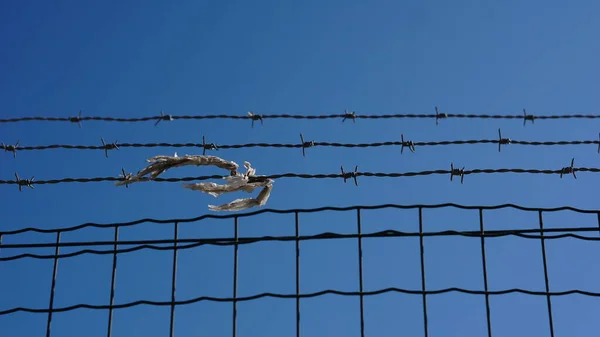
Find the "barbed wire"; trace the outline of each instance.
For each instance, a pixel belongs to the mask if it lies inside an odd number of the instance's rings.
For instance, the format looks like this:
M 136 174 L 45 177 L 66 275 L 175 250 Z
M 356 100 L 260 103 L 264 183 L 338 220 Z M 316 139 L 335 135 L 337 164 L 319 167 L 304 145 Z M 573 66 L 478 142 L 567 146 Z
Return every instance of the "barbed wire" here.
M 393 173 L 371 172 L 359 172 L 357 165 L 354 171 L 346 172 L 341 166 L 341 174 L 318 174 L 288 173 L 259 176 L 253 176 L 249 178 L 249 182 L 259 181 L 266 179 L 296 178 L 305 179 L 331 179 L 342 178 L 345 182 L 349 179 L 353 179 L 356 186 L 358 186 L 357 177 L 363 177 L 392 178 L 437 175 L 450 175 L 450 181 L 459 176 L 462 184 L 464 180 L 464 176 L 475 174 L 500 174 L 504 173 L 533 174 L 560 175 L 561 179 L 565 174 L 571 174 L 576 178 L 576 172 L 585 172 L 600 173 L 600 168 L 580 167 L 574 167 L 574 158 L 569 166 L 558 169 L 533 169 L 511 168 L 489 169 L 472 169 L 458 168 L 451 164 L 450 170 L 444 169 L 413 172 L 399 172 Z M 132 174 L 126 174 L 124 170 L 121 177 L 68 178 L 44 180 L 22 179 L 15 173 L 15 180 L 0 180 L 0 184 L 18 185 L 20 191 L 24 187 L 34 188 L 34 185 L 40 185 L 66 183 L 114 182 L 122 182 L 126 185 L 132 178 Z M 200 181 L 212 179 L 224 179 L 226 176 L 218 175 L 211 175 L 209 176 L 186 177 L 176 178 L 136 178 L 138 182 L 177 182 Z
M 67 117 L 24 117 L 6 118 L 0 119 L 0 123 L 8 123 L 34 121 L 55 122 L 69 122 L 78 124 L 80 128 L 83 121 L 123 122 L 128 123 L 154 121 L 156 127 L 161 121 L 188 120 L 228 119 L 235 120 L 252 120 L 252 128 L 255 122 L 260 121 L 262 125 L 265 119 L 300 119 L 313 120 L 334 119 L 351 120 L 354 122 L 358 119 L 401 119 L 406 118 L 429 119 L 435 119 L 437 125 L 440 119 L 456 118 L 471 119 L 522 119 L 524 125 L 529 120 L 532 124 L 536 120 L 579 119 L 596 119 L 600 118 L 600 114 L 573 114 L 551 115 L 536 115 L 528 114 L 524 108 L 522 114 L 510 114 L 506 115 L 492 114 L 481 114 L 447 113 L 441 112 L 435 106 L 435 114 L 394 114 L 364 115 L 358 114 L 354 111 L 345 110 L 343 114 L 299 115 L 301 114 L 258 114 L 250 111 L 245 115 L 232 115 L 222 114 L 200 115 L 177 115 L 165 114 L 161 111 L 160 115 L 141 117 L 133 117 L 129 118 L 119 117 L 83 116 L 81 110 L 77 116 Z
M 16 159 L 16 151 L 28 151 L 37 150 L 60 149 L 93 150 L 103 150 L 107 159 L 109 150 L 118 150 L 121 148 L 152 148 L 159 147 L 182 148 L 187 147 L 202 148 L 204 156 L 208 150 L 252 148 L 258 147 L 261 148 L 272 148 L 301 149 L 304 157 L 306 148 L 317 147 L 362 148 L 393 146 L 400 146 L 402 154 L 405 147 L 414 153 L 417 146 L 436 146 L 459 145 L 488 144 L 498 144 L 498 150 L 500 153 L 502 145 L 514 144 L 532 146 L 598 145 L 597 153 L 600 153 L 600 132 L 597 140 L 572 140 L 550 141 L 528 141 L 516 140 L 509 138 L 503 138 L 500 129 L 498 131 L 498 139 L 458 140 L 434 141 L 415 141 L 405 140 L 402 133 L 400 141 L 394 141 L 363 143 L 349 143 L 329 142 L 305 141 L 303 134 L 300 134 L 300 143 L 257 143 L 235 144 L 225 144 L 207 143 L 204 135 L 202 143 L 170 143 L 166 142 L 154 143 L 118 143 L 118 141 L 108 143 L 101 137 L 101 145 L 76 145 L 60 144 L 29 146 L 20 146 L 20 141 L 13 145 L 8 145 L 3 142 L 0 145 L 4 151 L 12 153 Z
M 569 238 L 585 241 L 600 241 L 600 237 L 592 237 L 579 235 L 574 233 L 600 232 L 600 227 L 570 227 L 566 228 L 533 229 L 489 230 L 484 232 L 478 231 L 460 231 L 452 230 L 425 232 L 409 232 L 393 230 L 385 230 L 377 232 L 361 234 L 344 234 L 328 232 L 313 235 L 283 236 L 239 237 L 236 242 L 236 238 L 199 238 L 140 240 L 96 241 L 85 241 L 63 242 L 59 243 L 58 247 L 114 246 L 125 245 L 134 247 L 119 249 L 102 250 L 86 249 L 57 255 L 53 254 L 42 255 L 26 253 L 4 257 L 0 257 L 0 262 L 16 260 L 25 258 L 42 259 L 61 259 L 73 257 L 85 254 L 100 255 L 129 253 L 144 250 L 171 251 L 175 249 L 184 250 L 207 245 L 222 246 L 247 245 L 262 242 L 273 242 L 312 241 L 316 240 L 339 239 L 410 237 L 425 237 L 456 236 L 474 238 L 495 238 L 513 236 L 525 239 L 539 240 L 543 238 L 549 240 Z M 0 249 L 54 248 L 58 245 L 54 243 L 28 243 L 0 244 Z M 549 235 L 546 233 L 562 233 L 562 234 Z

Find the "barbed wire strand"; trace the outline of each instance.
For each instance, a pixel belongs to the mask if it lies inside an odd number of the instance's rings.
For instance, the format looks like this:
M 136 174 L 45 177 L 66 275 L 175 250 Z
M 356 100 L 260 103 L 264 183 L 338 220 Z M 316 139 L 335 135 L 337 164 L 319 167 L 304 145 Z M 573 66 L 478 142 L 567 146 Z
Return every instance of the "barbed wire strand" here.
M 342 119 L 342 121 L 351 120 L 354 122 L 358 119 L 436 119 L 436 126 L 440 119 L 456 118 L 471 119 L 522 119 L 524 124 L 528 121 L 534 123 L 535 120 L 580 119 L 596 119 L 600 118 L 600 114 L 571 114 L 549 115 L 538 115 L 528 114 L 524 108 L 522 114 L 508 114 L 504 115 L 496 114 L 476 114 L 454 113 L 440 113 L 438 108 L 435 106 L 435 114 L 374 114 L 366 115 L 358 114 L 354 111 L 350 112 L 346 109 L 343 114 L 326 114 L 316 115 L 294 114 L 258 114 L 253 112 L 249 112 L 245 115 L 212 114 L 208 115 L 175 115 L 160 113 L 160 115 L 141 117 L 132 117 L 128 118 L 122 117 L 84 116 L 81 110 L 78 116 L 70 117 L 43 117 L 45 116 L 5 118 L 0 119 L 0 123 L 9 123 L 33 121 L 56 122 L 69 122 L 78 124 L 81 128 L 81 122 L 86 121 L 121 122 L 129 123 L 138 122 L 155 121 L 155 127 L 162 121 L 187 120 L 202 120 L 219 119 L 242 120 L 251 120 L 254 127 L 254 121 L 260 121 L 262 125 L 265 119 L 293 119 L 297 120 L 304 119 L 309 120 Z
M 569 227 L 565 228 L 537 229 L 519 229 L 480 231 L 461 231 L 451 230 L 428 232 L 408 232 L 393 230 L 385 230 L 377 232 L 361 234 L 344 234 L 328 232 L 313 235 L 287 236 L 267 236 L 238 238 L 237 245 L 245 245 L 263 242 L 279 242 L 308 241 L 338 239 L 346 239 L 394 237 L 426 237 L 455 236 L 475 238 L 497 238 L 509 236 L 513 236 L 521 238 L 538 240 L 542 238 L 550 240 L 569 238 L 585 241 L 600 241 L 600 237 L 583 236 L 574 233 L 599 232 L 599 227 Z M 42 259 L 61 259 L 73 257 L 85 254 L 99 255 L 120 254 L 129 253 L 147 249 L 161 251 L 184 250 L 207 245 L 216 246 L 233 246 L 237 243 L 235 238 L 187 238 L 179 239 L 129 240 L 59 242 L 58 247 L 114 246 L 109 250 L 103 250 L 85 249 L 68 253 L 43 255 L 26 253 L 4 257 L 0 257 L 0 262 L 16 260 L 25 258 Z M 16 244 L 0 244 L 0 249 L 56 248 L 56 243 L 18 243 Z M 121 245 L 137 245 L 134 247 L 118 249 L 113 247 Z M 545 233 L 562 233 L 564 234 L 547 235 Z
M 0 146 L 6 152 L 12 153 L 15 158 L 18 151 L 28 151 L 53 149 L 86 150 L 100 150 L 104 151 L 106 157 L 108 157 L 108 151 L 123 148 L 154 148 L 158 147 L 175 148 L 202 148 L 204 156 L 207 150 L 233 149 L 252 148 L 269 148 L 302 149 L 303 156 L 305 156 L 305 149 L 313 147 L 361 148 L 396 146 L 400 146 L 402 154 L 406 146 L 411 152 L 415 152 L 415 147 L 428 146 L 466 145 L 483 144 L 498 144 L 498 150 L 500 153 L 502 145 L 514 144 L 518 145 L 535 146 L 555 146 L 578 145 L 598 145 L 597 153 L 600 153 L 600 133 L 598 140 L 571 140 L 549 141 L 530 141 L 516 140 L 508 138 L 503 138 L 499 129 L 499 139 L 458 140 L 432 141 L 413 141 L 405 140 L 403 133 L 401 136 L 401 141 L 393 141 L 362 143 L 350 143 L 305 141 L 304 136 L 300 134 L 301 143 L 256 143 L 234 144 L 225 144 L 207 143 L 204 136 L 202 143 L 171 143 L 167 142 L 149 143 L 118 143 L 118 141 L 111 143 L 107 143 L 101 138 L 102 145 L 78 145 L 60 144 L 25 146 L 19 146 L 19 141 L 15 144 L 9 144 L 1 143 Z
M 354 171 L 347 172 L 341 167 L 342 174 L 319 174 L 287 173 L 253 177 L 250 179 L 274 179 L 289 178 L 312 179 L 330 179 L 343 178 L 345 183 L 347 179 L 354 179 L 355 185 L 358 185 L 357 178 L 362 177 L 392 178 L 437 175 L 450 175 L 450 180 L 459 176 L 462 184 L 465 175 L 482 174 L 503 174 L 507 173 L 528 174 L 560 175 L 571 174 L 576 178 L 576 172 L 583 172 L 600 173 L 600 168 L 580 167 L 574 167 L 574 160 L 572 160 L 571 165 L 558 170 L 548 169 L 533 169 L 511 168 L 489 169 L 475 169 L 467 170 L 463 168 L 456 168 L 451 164 L 451 170 L 435 170 L 412 172 L 399 172 L 393 173 L 371 172 L 359 172 L 356 166 Z M 16 180 L 0 180 L 0 184 L 18 185 L 20 191 L 24 187 L 34 188 L 34 185 L 69 183 L 112 182 L 126 182 L 131 178 L 127 174 L 123 177 L 68 178 L 44 180 L 24 179 L 19 178 L 18 174 L 15 174 Z M 177 182 L 200 181 L 212 179 L 223 179 L 225 176 L 217 175 L 212 175 L 208 176 L 187 177 L 175 178 L 140 178 L 135 181 L 146 182 L 152 181 L 157 182 Z

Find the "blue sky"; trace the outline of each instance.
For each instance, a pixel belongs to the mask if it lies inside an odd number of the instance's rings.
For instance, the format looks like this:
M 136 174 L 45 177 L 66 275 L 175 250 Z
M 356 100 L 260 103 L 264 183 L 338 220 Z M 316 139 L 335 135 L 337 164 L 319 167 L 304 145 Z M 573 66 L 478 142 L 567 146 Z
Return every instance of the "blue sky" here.
M 38 1 L 0 3 L 0 97 L 2 118 L 26 116 L 100 116 L 141 117 L 165 113 L 179 115 L 269 113 L 330 114 L 352 109 L 358 114 L 433 113 L 436 105 L 444 112 L 518 114 L 525 108 L 532 114 L 596 113 L 600 56 L 598 2 L 512 1 L 322 1 L 284 2 L 130 1 L 126 2 Z M 595 120 L 539 120 L 524 127 L 521 120 L 442 120 L 438 126 L 430 119 L 362 120 L 352 123 L 330 120 L 268 120 L 252 129 L 248 120 L 218 120 L 129 123 L 84 122 L 82 129 L 71 123 L 30 122 L 0 124 L 0 141 L 24 145 L 71 144 L 97 145 L 103 139 L 122 142 L 201 142 L 203 136 L 219 145 L 253 142 L 297 143 L 302 132 L 307 140 L 354 143 L 399 140 L 401 134 L 414 141 L 496 138 L 499 127 L 505 137 L 522 140 L 597 140 L 599 128 Z M 515 174 L 466 176 L 464 184 L 445 176 L 398 178 L 360 178 L 358 187 L 340 180 L 277 179 L 267 207 L 280 209 L 391 203 L 519 204 L 534 207 L 573 206 L 597 210 L 600 178 L 592 173 L 579 173 L 578 178 Z M 311 148 L 303 158 L 300 150 L 260 148 L 219 151 L 213 154 L 241 163 L 248 160 L 260 173 L 337 173 L 340 165 L 365 171 L 394 172 L 448 169 L 451 162 L 466 168 L 563 168 L 574 156 L 576 166 L 599 167 L 597 146 L 528 147 L 508 144 L 499 154 L 495 144 L 420 148 L 414 154 L 394 147 L 359 149 Z M 208 214 L 207 205 L 224 203 L 244 195 L 227 195 L 217 198 L 181 188 L 179 183 L 139 183 L 127 189 L 107 183 L 44 185 L 19 193 L 15 185 L 1 185 L 0 230 L 65 227 L 87 222 L 107 223 L 147 218 L 185 218 Z M 0 156 L 0 179 L 35 176 L 39 180 L 68 177 L 118 176 L 122 167 L 136 173 L 153 155 L 199 154 L 198 149 L 125 148 L 105 156 L 102 151 L 54 150 L 5 153 Z M 302 242 L 301 292 L 358 289 L 356 240 Z M 445 237 L 425 239 L 427 289 L 455 287 L 483 289 L 479 239 Z M 415 238 L 364 240 L 364 286 L 367 291 L 391 286 L 420 290 L 419 241 Z M 239 247 L 239 296 L 265 292 L 294 293 L 294 243 L 260 243 Z M 489 286 L 495 290 L 511 288 L 544 289 L 539 241 L 510 237 L 487 240 Z M 233 248 L 204 246 L 179 253 L 177 299 L 203 296 L 231 297 Z M 171 252 L 145 250 L 119 256 L 115 302 L 170 299 Z M 54 307 L 83 303 L 108 304 L 112 256 L 88 254 L 60 260 Z M 597 243 L 566 239 L 547 242 L 551 290 L 579 289 L 600 292 L 600 274 L 591 268 L 599 251 Z M 0 263 L 0 310 L 21 306 L 47 308 L 53 260 L 22 259 Z M 486 334 L 484 297 L 454 293 L 428 297 L 429 336 L 480 336 Z M 365 299 L 365 334 L 423 336 L 421 296 L 387 294 Z M 493 336 L 549 336 L 545 297 L 508 295 L 491 297 Z M 360 336 L 358 298 L 330 296 L 301 301 L 302 335 Z M 238 304 L 238 336 L 286 336 L 295 334 L 295 300 L 265 299 Z M 204 302 L 176 308 L 176 335 L 226 336 L 231 334 L 231 304 Z M 592 335 L 600 304 L 594 297 L 570 296 L 553 299 L 555 335 Z M 164 336 L 169 332 L 169 308 L 142 306 L 114 311 L 113 336 L 137 335 Z M 52 336 L 106 336 L 107 312 L 82 309 L 53 315 Z M 416 210 L 382 210 L 363 212 L 363 232 L 419 229 Z M 294 215 L 263 215 L 240 219 L 240 236 L 293 235 Z M 354 212 L 301 215 L 301 234 L 357 231 Z M 424 210 L 424 230 L 479 229 L 477 211 Z M 47 315 L 17 313 L 0 317 L 3 337 L 44 335 Z M 485 213 L 486 228 L 537 228 L 537 214 L 505 210 Z M 206 220 L 180 226 L 180 237 L 232 237 L 233 220 Z M 173 226 L 146 224 L 121 230 L 122 240 L 171 238 Z M 545 215 L 546 227 L 597 226 L 596 216 L 566 213 Z M 112 230 L 88 229 L 63 235 L 62 241 L 112 240 Z M 3 243 L 53 242 L 53 235 L 27 234 L 3 237 Z M 188 167 L 166 172 L 165 177 L 219 174 L 222 170 Z M 0 249 L 0 258 L 31 251 L 18 249 Z M 51 247 L 33 253 L 53 254 Z

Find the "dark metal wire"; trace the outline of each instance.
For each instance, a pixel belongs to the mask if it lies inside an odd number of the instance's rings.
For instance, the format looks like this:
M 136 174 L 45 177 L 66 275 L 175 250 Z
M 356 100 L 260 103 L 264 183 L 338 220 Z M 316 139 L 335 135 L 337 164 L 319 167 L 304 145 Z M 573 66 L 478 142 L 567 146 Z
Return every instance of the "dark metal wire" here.
M 175 221 L 174 226 L 174 233 L 173 254 L 172 275 L 171 286 L 172 284 L 171 293 L 171 302 L 175 303 L 176 297 L 176 286 L 177 264 L 178 240 L 178 231 L 179 223 Z M 174 332 L 175 306 L 176 305 L 172 304 L 170 308 L 170 337 L 174 337 Z
M 296 271 L 296 329 L 296 337 L 300 337 L 300 277 L 300 244 L 299 221 L 299 213 L 295 212 L 295 233 L 296 241 L 295 239 L 296 259 L 295 263 Z
M 520 229 L 518 230 L 505 230 L 487 231 L 483 234 L 479 231 L 460 231 L 450 230 L 434 232 L 405 232 L 393 230 L 387 230 L 364 234 L 342 234 L 329 232 L 313 235 L 294 237 L 296 236 L 270 236 L 238 238 L 237 242 L 234 238 L 190 238 L 174 240 L 170 239 L 117 241 L 117 245 L 136 245 L 135 247 L 125 248 L 116 250 L 117 254 L 128 253 L 145 249 L 158 250 L 174 250 L 174 244 L 177 243 L 177 250 L 189 249 L 205 245 L 226 246 L 240 245 L 271 241 L 288 242 L 297 240 L 302 241 L 337 239 L 347 239 L 393 237 L 422 237 L 457 236 L 477 238 L 486 237 L 493 238 L 509 236 L 538 240 L 542 237 L 534 233 L 540 233 L 540 229 Z M 575 232 L 585 233 L 598 231 L 597 227 L 576 227 L 574 228 L 560 228 L 544 229 L 544 233 L 557 232 L 574 232 L 554 235 L 543 235 L 546 240 L 570 238 L 586 241 L 600 241 L 600 237 L 591 237 L 573 234 Z M 114 241 L 78 241 L 74 242 L 61 242 L 58 247 L 81 247 L 114 245 Z M 55 247 L 53 243 L 19 243 L 17 244 L 1 244 L 0 248 L 7 249 L 42 248 Z M 106 255 L 115 253 L 115 250 L 102 250 L 85 249 L 71 253 L 59 254 L 57 258 L 68 258 L 84 254 Z M 0 262 L 25 258 L 46 259 L 54 259 L 56 255 L 42 255 L 26 253 L 17 255 L 0 258 Z
M 428 323 L 427 310 L 426 287 L 425 270 L 424 247 L 424 238 L 422 209 L 420 206 L 418 209 L 419 224 L 420 252 L 421 276 L 421 280 L 422 302 L 423 312 L 424 332 L 424 336 L 428 337 Z
M 460 171 L 460 175 L 485 174 L 503 174 L 507 173 L 530 174 L 559 175 L 562 177 L 565 173 L 585 172 L 600 173 L 600 168 L 576 167 L 566 167 L 558 170 L 546 169 L 530 169 L 512 168 L 490 169 L 478 169 L 464 170 L 455 169 L 447 170 L 447 169 L 412 172 L 380 173 L 382 172 L 356 172 L 341 174 L 312 174 L 292 173 L 274 174 L 260 177 L 273 179 L 290 178 L 313 179 L 348 179 L 349 175 L 353 177 L 363 177 L 391 178 L 420 176 L 439 175 L 449 175 L 452 177 L 459 174 L 456 170 Z M 107 182 L 127 181 L 121 177 L 96 177 L 94 178 L 67 178 L 35 181 L 23 180 L 0 180 L 0 184 L 17 185 L 20 187 L 26 185 L 43 185 L 48 184 L 71 183 Z M 168 178 L 142 179 L 139 181 L 170 182 L 179 182 L 200 181 L 214 179 L 223 179 L 225 176 L 217 175 L 205 176 L 174 178 Z
M 599 114 L 573 114 L 551 115 L 538 115 L 516 114 L 509 115 L 489 114 L 438 113 L 434 114 L 397 114 L 363 115 L 347 112 L 343 114 L 302 115 L 298 114 L 277 114 L 229 115 L 223 114 L 201 115 L 166 115 L 162 113 L 159 115 L 144 117 L 134 117 L 130 118 L 118 117 L 82 116 L 81 114 L 77 117 L 24 117 L 6 118 L 0 119 L 0 123 L 20 122 L 31 121 L 64 122 L 80 123 L 82 121 L 125 122 L 133 122 L 156 121 L 155 125 L 162 120 L 195 120 L 218 119 L 248 120 L 252 121 L 270 119 L 304 119 L 311 120 L 334 119 L 391 119 L 404 118 L 435 119 L 435 120 L 452 118 L 475 119 L 521 119 L 525 121 L 541 120 L 552 119 L 550 120 L 563 119 L 595 119 L 600 118 Z
M 357 209 L 357 231 L 358 241 L 357 239 L 358 247 L 358 255 L 359 277 L 359 292 L 362 294 L 363 292 L 363 261 L 362 238 L 361 209 Z M 364 308 L 364 296 L 360 295 L 359 299 L 360 301 L 360 321 L 361 337 L 365 336 Z
M 487 264 L 486 261 L 485 240 L 485 236 L 483 216 L 483 211 L 481 208 L 479 211 L 480 228 L 481 238 L 481 246 L 482 262 L 484 285 L 484 289 L 487 294 L 488 290 Z M 485 294 L 486 313 L 487 325 L 488 337 L 492 337 L 491 322 L 490 303 L 489 299 L 489 295 Z
M 281 298 L 279 299 L 312 298 L 332 294 L 342 296 L 372 296 L 390 293 L 398 293 L 414 295 L 435 295 L 455 292 L 473 295 L 502 295 L 518 293 L 536 296 L 566 296 L 576 294 L 591 297 L 600 297 L 600 293 L 576 289 L 550 292 L 529 290 L 517 288 L 489 291 L 458 288 L 454 287 L 427 291 L 406 289 L 391 287 L 370 291 L 359 292 L 357 291 L 345 291 L 329 289 L 311 293 L 305 293 L 298 296 L 294 294 L 270 293 L 271 292 L 242 297 L 237 297 L 235 301 L 239 303 L 264 298 Z M 70 306 L 57 308 L 53 308 L 52 312 L 65 312 L 78 309 L 107 310 L 111 308 L 116 309 L 128 308 L 143 305 L 159 306 L 184 305 L 206 301 L 211 302 L 234 302 L 233 297 L 217 297 L 203 296 L 185 300 L 181 300 L 173 302 L 169 301 L 157 301 L 141 300 L 127 303 L 112 305 L 78 304 Z M 50 310 L 46 308 L 30 308 L 19 307 L 0 311 L 0 316 L 19 312 L 42 313 L 48 313 Z
M 237 295 L 238 273 L 238 227 L 239 229 L 238 222 L 238 217 L 234 217 L 234 250 L 233 273 L 233 287 L 232 310 L 232 329 L 233 337 L 237 337 L 237 303 L 238 299 Z
M 545 242 L 542 211 L 539 211 L 539 222 L 540 234 L 541 238 L 540 238 L 542 254 L 544 275 L 546 293 L 549 293 L 549 281 L 547 263 Z M 546 295 L 547 302 L 548 314 L 550 334 L 551 337 L 554 337 L 554 333 L 553 320 L 551 299 L 550 295 Z
M 46 337 L 50 337 L 51 329 L 52 315 L 54 311 L 54 302 L 56 282 L 57 275 L 58 261 L 59 247 L 61 232 L 56 232 L 55 256 L 53 266 L 53 273 L 52 277 L 50 293 L 49 306 L 47 311 L 48 315 L 47 320 Z
M 105 152 L 105 156 L 108 157 L 108 151 L 123 148 L 154 148 L 158 147 L 175 148 L 203 148 L 203 155 L 208 150 L 254 148 L 269 148 L 302 149 L 303 155 L 305 155 L 304 150 L 308 147 L 364 148 L 395 146 L 399 146 L 403 148 L 407 146 L 411 147 L 411 152 L 415 152 L 415 147 L 428 146 L 464 145 L 485 144 L 496 144 L 500 145 L 511 144 L 533 146 L 554 146 L 577 145 L 600 145 L 600 140 L 577 140 L 545 141 L 524 141 L 502 138 L 497 139 L 461 140 L 433 141 L 394 141 L 362 143 L 315 142 L 317 141 L 294 143 L 260 143 L 230 144 L 220 145 L 213 143 L 169 143 L 165 142 L 155 143 L 103 143 L 103 145 L 78 145 L 60 144 L 29 146 L 8 145 L 3 143 L 0 146 L 7 152 L 12 152 L 14 156 L 18 151 L 44 150 L 55 149 L 84 150 L 101 150 Z
M 598 214 L 600 217 L 600 210 L 578 208 L 569 206 L 551 207 L 529 207 L 513 204 L 485 205 L 465 205 L 453 203 L 442 203 L 438 204 L 414 204 L 410 205 L 394 204 L 364 205 L 358 205 L 342 207 L 336 206 L 329 206 L 313 208 L 277 209 L 263 209 L 249 212 L 234 214 L 205 214 L 201 216 L 190 218 L 158 219 L 147 218 L 126 222 L 108 223 L 104 224 L 92 223 L 86 223 L 74 226 L 61 228 L 33 228 L 33 227 L 10 230 L 0 231 L 0 235 L 15 235 L 28 232 L 47 233 L 68 232 L 90 227 L 93 228 L 114 228 L 115 226 L 126 227 L 138 225 L 143 223 L 166 224 L 170 224 L 174 222 L 187 223 L 202 221 L 208 219 L 226 219 L 250 217 L 261 214 L 279 214 L 306 213 L 315 213 L 327 211 L 343 212 L 348 211 L 353 211 L 359 209 L 368 210 L 391 209 L 428 209 L 451 208 L 466 210 L 498 210 L 507 208 L 512 209 L 529 212 L 554 212 L 569 211 L 584 214 Z M 549 232 L 548 228 L 545 232 Z
M 115 290 L 116 278 L 117 265 L 118 247 L 118 240 L 119 226 L 115 226 L 114 231 L 113 259 L 112 264 L 111 287 L 109 300 L 110 306 L 114 305 Z M 112 332 L 113 310 L 109 309 L 108 321 L 107 336 L 110 337 L 112 336 Z

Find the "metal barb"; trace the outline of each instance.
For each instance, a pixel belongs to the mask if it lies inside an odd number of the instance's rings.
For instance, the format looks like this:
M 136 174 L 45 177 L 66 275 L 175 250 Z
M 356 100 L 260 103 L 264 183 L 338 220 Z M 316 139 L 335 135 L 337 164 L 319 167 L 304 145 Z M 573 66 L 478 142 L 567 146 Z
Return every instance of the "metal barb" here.
M 404 138 L 403 134 L 401 134 L 401 144 L 402 142 L 401 149 L 401 154 L 402 154 L 405 147 L 408 147 L 410 151 L 414 153 L 415 151 L 415 147 L 413 141 L 405 141 Z
M 576 175 L 576 171 L 574 167 L 574 158 L 572 158 L 571 165 L 568 167 L 563 167 L 561 170 L 560 176 L 562 179 L 563 175 L 564 174 L 573 174 L 574 178 L 577 179 Z
M 17 141 L 15 145 L 5 145 L 5 143 L 3 142 L 1 143 L 3 148 L 4 148 L 5 152 L 11 152 L 13 153 L 13 157 L 16 158 L 16 152 L 18 148 L 20 141 Z
M 305 141 L 302 133 L 300 133 L 300 137 L 302 146 L 302 153 L 304 158 L 305 156 L 305 149 L 309 147 L 313 147 L 315 146 L 315 142 L 313 141 Z
M 119 150 L 118 141 L 118 140 L 112 143 L 107 144 L 101 136 L 101 140 L 105 153 L 105 157 L 108 158 L 108 151 L 114 149 Z
M 346 180 L 350 178 L 353 178 L 356 186 L 358 186 L 357 178 L 358 174 L 358 164 L 355 168 L 354 172 L 345 172 L 343 168 L 343 166 L 341 166 L 342 178 L 344 179 L 344 183 L 346 183 Z
M 599 134 L 598 137 L 599 135 L 598 146 L 598 153 L 600 153 L 600 132 Z
M 465 167 L 464 167 L 461 169 L 455 168 L 453 165 L 453 163 L 451 163 L 451 175 L 450 179 L 451 181 L 453 180 L 453 176 L 460 176 L 461 178 L 461 184 L 463 183 L 464 179 L 464 171 Z
M 34 184 L 34 177 L 33 177 L 30 179 L 20 179 L 17 173 L 15 172 L 16 183 L 17 183 L 19 191 L 22 191 L 22 187 L 28 187 L 32 189 L 34 189 L 33 182 Z
M 125 183 L 126 188 L 128 188 L 128 181 L 130 181 L 133 176 L 133 174 L 124 172 L 126 171 L 122 167 L 122 174 L 119 176 L 124 179 L 123 180 Z
M 345 122 L 346 119 L 352 119 L 353 123 L 355 123 L 355 118 L 356 116 L 355 111 L 349 112 L 348 112 L 346 108 L 344 111 L 344 117 L 342 122 Z
M 527 119 L 528 120 L 530 120 L 533 125 L 534 123 L 534 115 L 528 115 L 525 108 L 524 110 L 523 108 L 524 118 L 523 124 L 525 127 Z
M 76 117 L 70 117 L 69 120 L 74 123 L 77 123 L 80 129 L 82 126 L 81 122 L 82 118 L 82 112 L 80 109 L 78 116 Z
M 436 126 L 438 125 L 439 121 L 439 119 L 447 118 L 447 114 L 445 113 L 439 113 L 437 105 L 435 108 L 436 116 Z
M 218 152 L 218 147 L 216 144 L 212 143 L 206 143 L 205 136 L 202 137 L 203 151 L 203 155 L 206 155 L 206 150 L 217 150 Z
M 155 126 L 156 126 L 163 120 L 168 121 L 172 121 L 173 119 L 172 115 L 168 114 L 166 116 L 162 110 L 160 113 L 160 116 L 157 117 L 158 120 L 156 121 Z
M 262 126 L 264 124 L 263 121 L 263 117 L 260 115 L 252 113 L 254 112 L 249 111 L 248 114 L 249 118 L 251 118 L 252 122 L 252 129 L 254 126 L 254 122 L 260 120 Z
M 498 145 L 498 151 L 501 152 L 501 145 L 504 145 L 509 144 L 513 141 L 509 138 L 502 138 L 501 130 L 499 128 L 498 131 L 499 138 Z

